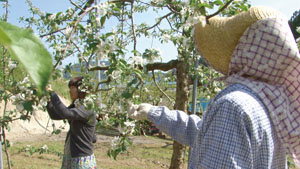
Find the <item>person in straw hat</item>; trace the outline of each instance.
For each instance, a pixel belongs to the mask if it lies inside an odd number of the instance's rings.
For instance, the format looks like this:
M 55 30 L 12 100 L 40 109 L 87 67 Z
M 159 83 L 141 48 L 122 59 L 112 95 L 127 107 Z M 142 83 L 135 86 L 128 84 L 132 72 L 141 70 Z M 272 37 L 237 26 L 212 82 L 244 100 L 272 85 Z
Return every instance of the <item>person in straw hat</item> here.
M 128 111 L 130 117 L 137 119 L 147 119 L 153 122 L 162 131 L 168 134 L 174 139 L 181 143 L 192 147 L 189 164 L 189 169 L 208 168 L 253 168 L 258 169 L 265 168 L 280 169 L 287 168 L 286 153 L 290 156 L 299 167 L 300 150 L 300 67 L 299 51 L 286 19 L 282 14 L 275 10 L 264 7 L 252 7 L 247 11 L 232 17 L 214 17 L 209 20 L 209 24 L 204 25 L 200 23 L 195 26 L 194 37 L 195 45 L 201 56 L 208 62 L 211 67 L 225 75 L 226 88 L 219 93 L 210 103 L 202 119 L 194 115 L 189 115 L 178 110 L 170 110 L 165 107 L 152 105 L 145 103 L 138 105 L 130 105 Z

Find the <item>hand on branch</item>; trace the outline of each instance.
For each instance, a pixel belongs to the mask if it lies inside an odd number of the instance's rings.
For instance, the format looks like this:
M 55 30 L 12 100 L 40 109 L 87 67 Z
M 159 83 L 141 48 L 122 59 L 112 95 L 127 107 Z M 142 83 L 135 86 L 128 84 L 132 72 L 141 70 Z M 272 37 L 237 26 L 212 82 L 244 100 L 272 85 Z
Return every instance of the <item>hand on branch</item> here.
M 134 105 L 136 104 L 129 103 L 128 108 L 128 112 L 127 110 L 129 117 L 130 117 L 137 120 L 147 120 L 148 114 L 148 113 L 153 106 L 152 105 L 147 103 L 143 103 L 139 105 Z

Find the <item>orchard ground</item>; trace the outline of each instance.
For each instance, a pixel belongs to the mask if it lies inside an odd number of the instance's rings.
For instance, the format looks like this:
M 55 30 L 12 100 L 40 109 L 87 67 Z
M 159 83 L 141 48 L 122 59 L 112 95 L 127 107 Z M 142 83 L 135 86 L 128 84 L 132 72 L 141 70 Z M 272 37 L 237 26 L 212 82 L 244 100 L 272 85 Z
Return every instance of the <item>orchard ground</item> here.
M 129 148 L 127 153 L 124 153 L 118 156 L 116 161 L 107 156 L 107 151 L 110 147 L 111 141 L 113 139 L 113 135 L 107 133 L 97 132 L 97 143 L 95 143 L 95 152 L 98 168 L 103 169 L 150 169 L 169 168 L 172 154 L 172 145 L 173 141 L 168 138 L 161 138 L 150 136 L 139 136 L 129 137 L 134 142 Z M 54 151 L 62 153 L 66 131 L 58 135 L 51 135 L 37 134 L 29 136 L 16 138 L 11 140 L 12 145 L 9 149 L 10 156 L 14 169 L 49 169 L 60 168 L 61 164 L 61 157 L 54 153 Z M 29 152 L 23 152 L 24 148 L 32 147 L 39 148 L 47 144 L 48 149 L 52 153 L 42 153 L 44 154 L 34 153 L 31 156 Z M 4 156 L 4 162 L 6 166 L 6 159 L 5 152 L 3 152 Z M 187 167 L 187 162 L 185 164 Z

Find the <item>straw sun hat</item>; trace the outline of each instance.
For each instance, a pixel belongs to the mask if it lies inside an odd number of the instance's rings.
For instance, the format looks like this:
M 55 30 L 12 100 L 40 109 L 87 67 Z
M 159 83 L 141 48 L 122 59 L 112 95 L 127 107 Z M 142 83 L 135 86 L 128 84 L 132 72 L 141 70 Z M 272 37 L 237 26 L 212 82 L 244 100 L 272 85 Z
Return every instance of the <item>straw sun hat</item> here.
M 265 7 L 251 7 L 247 12 L 243 12 L 235 16 L 231 17 L 222 17 L 216 16 L 209 19 L 209 23 L 204 26 L 200 23 L 195 26 L 194 39 L 195 45 L 201 56 L 216 70 L 226 75 L 228 73 L 230 60 L 233 52 L 240 38 L 246 29 L 252 24 L 259 20 L 267 18 L 280 17 L 278 16 L 284 17 L 281 13 L 275 10 Z

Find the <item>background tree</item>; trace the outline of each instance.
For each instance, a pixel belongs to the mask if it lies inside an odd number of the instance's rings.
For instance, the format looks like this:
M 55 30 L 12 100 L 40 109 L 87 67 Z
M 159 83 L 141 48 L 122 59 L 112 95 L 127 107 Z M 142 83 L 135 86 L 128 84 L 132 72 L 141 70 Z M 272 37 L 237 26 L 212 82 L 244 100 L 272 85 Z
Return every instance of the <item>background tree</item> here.
M 292 17 L 290 18 L 289 23 L 295 39 L 298 39 L 300 36 L 300 34 L 298 30 L 300 26 L 300 10 L 294 12 Z

